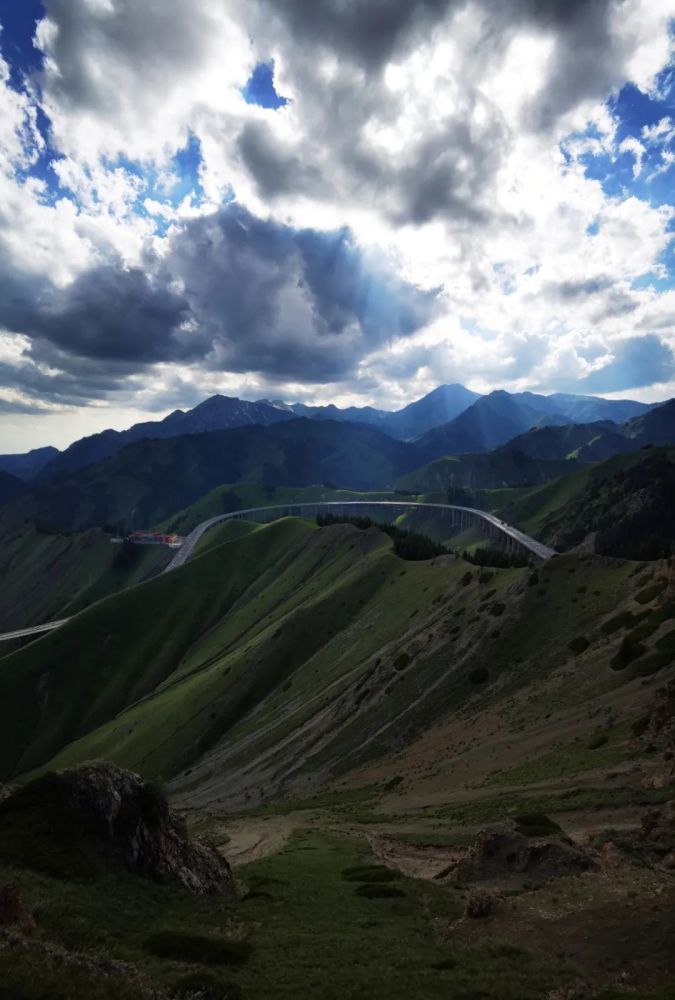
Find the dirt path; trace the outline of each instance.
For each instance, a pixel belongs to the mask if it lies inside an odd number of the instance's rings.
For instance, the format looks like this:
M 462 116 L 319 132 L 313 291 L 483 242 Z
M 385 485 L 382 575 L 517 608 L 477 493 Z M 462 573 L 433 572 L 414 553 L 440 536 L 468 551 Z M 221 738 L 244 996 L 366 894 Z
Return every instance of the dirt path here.
M 222 835 L 222 842 L 219 846 L 229 862 L 234 866 L 242 865 L 275 853 L 282 849 L 295 829 L 302 825 L 306 825 L 306 820 L 291 815 L 285 816 L 252 817 L 223 822 L 214 837 L 217 843 Z

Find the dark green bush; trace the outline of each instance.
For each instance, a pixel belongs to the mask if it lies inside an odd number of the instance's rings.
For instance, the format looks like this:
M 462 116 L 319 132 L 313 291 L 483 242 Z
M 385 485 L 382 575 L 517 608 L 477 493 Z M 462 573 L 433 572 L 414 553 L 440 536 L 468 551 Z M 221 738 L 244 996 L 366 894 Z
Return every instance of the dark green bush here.
M 393 668 L 397 671 L 403 671 L 410 664 L 411 660 L 409 653 L 403 652 L 397 656 L 393 663 Z
M 635 595 L 635 599 L 638 603 L 643 604 L 649 603 L 662 593 L 667 585 L 667 581 L 662 579 L 646 587 L 637 594 Z
M 562 830 L 559 825 L 544 813 L 534 812 L 536 813 L 529 813 L 519 814 L 514 817 L 514 821 L 518 832 L 526 836 L 538 837 L 553 836 L 561 834 Z
M 618 671 L 624 669 L 631 663 L 643 655 L 646 651 L 643 644 L 631 641 L 629 637 L 625 636 L 620 645 L 618 650 L 615 655 L 611 658 L 610 663 L 611 668 Z
M 487 668 L 483 666 L 475 668 L 469 675 L 469 678 L 472 684 L 479 685 L 485 683 L 489 678 L 489 672 Z
M 583 653 L 591 644 L 585 636 L 577 636 L 569 642 L 568 646 L 571 651 L 576 655 Z
M 593 750 L 605 745 L 608 741 L 610 735 L 605 731 L 598 731 L 591 736 L 588 742 L 587 747 L 588 749 Z
M 401 889 L 395 886 L 376 884 L 361 884 L 355 890 L 355 894 L 366 898 L 373 899 L 401 897 L 405 897 L 405 892 Z
M 249 958 L 252 948 L 248 942 L 188 933 L 171 931 L 163 931 L 150 935 L 144 942 L 145 950 L 160 958 L 177 961 L 192 962 L 199 964 L 219 964 L 234 965 L 241 964 Z
M 385 883 L 399 880 L 402 877 L 400 872 L 382 865 L 372 865 L 368 866 L 355 866 L 344 869 L 341 874 L 343 879 L 347 881 L 369 883 Z
M 650 719 L 650 715 L 644 715 L 634 721 L 631 725 L 631 732 L 636 737 L 642 736 L 649 726 Z

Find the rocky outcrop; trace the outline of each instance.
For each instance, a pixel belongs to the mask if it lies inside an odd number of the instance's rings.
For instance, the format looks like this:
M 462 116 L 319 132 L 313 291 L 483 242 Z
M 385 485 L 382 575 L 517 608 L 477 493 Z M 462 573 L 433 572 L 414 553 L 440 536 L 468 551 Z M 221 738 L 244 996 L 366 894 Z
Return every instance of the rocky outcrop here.
M 34 917 L 32 912 L 25 902 L 17 885 L 13 883 L 0 884 L 0 928 L 13 928 L 25 934 L 32 933 L 36 926 Z
M 648 856 L 653 863 L 661 864 L 668 869 L 675 869 L 675 800 L 671 800 L 659 808 L 649 810 L 642 818 L 638 841 L 640 847 Z
M 528 878 L 540 881 L 580 873 L 596 867 L 595 861 L 587 854 L 569 842 L 555 838 L 531 838 L 519 833 L 505 830 L 484 830 L 479 833 L 474 843 L 452 870 L 452 879 L 464 883 L 481 882 L 499 885 Z
M 11 795 L 13 790 L 11 787 L 0 783 L 0 804 Z
M 234 880 L 228 863 L 211 844 L 190 840 L 184 820 L 172 810 L 158 787 L 145 782 L 139 775 L 107 762 L 91 762 L 61 771 L 47 774 L 17 790 L 0 807 L 0 828 L 18 820 L 24 823 L 33 815 L 43 821 L 45 811 L 58 819 L 55 830 L 71 830 L 73 839 L 98 856 L 121 864 L 131 871 L 155 878 L 177 882 L 193 893 L 235 895 Z M 52 850 L 69 847 L 55 842 Z

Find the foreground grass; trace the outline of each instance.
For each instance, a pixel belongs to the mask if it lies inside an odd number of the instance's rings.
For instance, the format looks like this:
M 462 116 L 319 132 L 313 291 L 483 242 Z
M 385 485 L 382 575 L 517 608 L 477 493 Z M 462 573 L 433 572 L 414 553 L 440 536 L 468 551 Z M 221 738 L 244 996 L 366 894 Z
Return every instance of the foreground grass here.
M 565 970 L 539 967 L 526 953 L 496 942 L 476 949 L 452 949 L 444 940 L 444 931 L 462 912 L 462 898 L 456 891 L 415 880 L 400 878 L 393 880 L 394 894 L 386 883 L 377 895 L 373 890 L 364 891 L 364 884 L 381 885 L 383 878 L 363 840 L 307 831 L 296 834 L 284 852 L 242 867 L 238 872 L 253 890 L 252 897 L 241 905 L 251 923 L 254 956 L 236 975 L 246 998 L 297 998 L 409 1000 L 461 1000 L 525 1000 L 539 998 L 565 978 Z M 353 881 L 361 869 L 363 883 Z
M 37 927 L 29 950 L 0 948 L 0 1000 L 138 1000 L 155 996 L 154 990 L 181 1000 L 345 1000 L 538 1000 L 575 979 L 574 968 L 543 963 L 524 950 L 494 939 L 475 947 L 453 945 L 450 927 L 463 911 L 464 899 L 459 890 L 407 878 L 378 864 L 364 840 L 316 830 L 297 832 L 282 852 L 240 867 L 237 872 L 249 888 L 248 897 L 234 905 L 216 897 L 202 898 L 134 876 L 111 871 L 93 881 L 57 879 L 0 864 L 0 884 L 15 880 L 36 917 Z M 665 990 L 657 994 L 629 994 L 643 1000 L 666 1000 L 674 994 Z M 612 992 L 602 994 L 602 1000 L 615 1000 Z

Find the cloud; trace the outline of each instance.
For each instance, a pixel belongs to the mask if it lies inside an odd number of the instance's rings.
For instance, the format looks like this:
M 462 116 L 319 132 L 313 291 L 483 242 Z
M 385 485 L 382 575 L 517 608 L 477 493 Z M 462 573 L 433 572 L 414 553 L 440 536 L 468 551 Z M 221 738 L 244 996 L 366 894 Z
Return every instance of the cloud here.
M 244 393 L 405 400 L 443 381 L 555 387 L 594 377 L 598 385 L 622 381 L 630 339 L 644 333 L 646 362 L 638 371 L 667 372 L 672 338 L 673 303 L 660 288 L 634 284 L 649 271 L 663 279 L 674 211 L 637 187 L 671 166 L 672 121 L 659 112 L 629 141 L 611 99 L 628 80 L 657 98 L 657 75 L 667 63 L 673 0 L 315 0 L 163 0 L 45 0 L 46 16 L 36 33 L 45 66 L 21 93 L 11 85 L 6 64 L 0 64 L 0 322 L 31 340 L 0 375 L 10 387 L 12 370 L 22 398 L 79 406 L 85 401 L 193 399 L 220 387 Z M 274 65 L 274 86 L 289 102 L 275 109 L 247 103 L 242 92 L 255 65 Z M 623 164 L 622 189 L 608 194 L 591 167 L 598 157 Z M 661 349 L 648 338 L 662 332 Z
M 610 361 L 578 382 L 578 391 L 596 393 L 606 393 L 623 391 L 648 386 L 654 383 L 667 383 L 675 377 L 675 355 L 670 347 L 654 334 L 637 337 L 630 337 L 614 343 Z
M 108 265 L 83 271 L 66 287 L 42 289 L 39 294 L 7 295 L 0 304 L 0 324 L 30 340 L 23 366 L 15 369 L 15 383 L 30 395 L 75 400 L 81 392 L 95 397 L 119 390 L 123 379 L 156 363 L 200 363 L 207 369 L 262 373 L 271 378 L 321 382 L 351 373 L 360 357 L 388 340 L 409 335 L 427 322 L 436 308 L 436 297 L 396 278 L 389 269 L 363 256 L 346 231 L 327 233 L 294 229 L 258 219 L 234 204 L 216 214 L 192 220 L 174 234 L 163 257 L 148 253 L 145 270 Z M 45 374 L 45 368 L 62 374 Z

